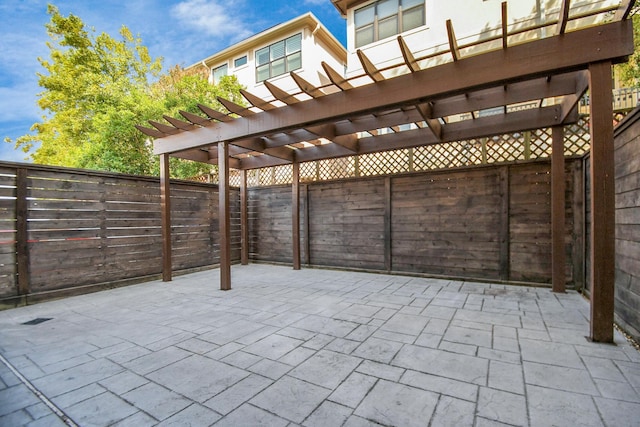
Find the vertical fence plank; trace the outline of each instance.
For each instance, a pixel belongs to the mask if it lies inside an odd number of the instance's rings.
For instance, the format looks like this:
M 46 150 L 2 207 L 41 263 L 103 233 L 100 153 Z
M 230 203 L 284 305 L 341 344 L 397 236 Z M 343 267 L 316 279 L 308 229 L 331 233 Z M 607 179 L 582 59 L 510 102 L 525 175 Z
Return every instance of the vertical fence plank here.
M 249 235 L 248 212 L 248 202 L 247 179 L 247 170 L 240 170 L 240 188 L 241 230 L 241 265 L 248 265 L 249 259 Z
M 384 243 L 385 247 L 384 250 L 384 264 L 385 268 L 389 273 L 392 269 L 392 238 L 391 234 L 392 230 L 391 203 L 392 190 L 391 183 L 391 178 L 387 176 L 384 182 L 385 187 L 384 200 Z
M 19 167 L 16 171 L 16 249 L 17 263 L 18 285 L 18 295 L 25 295 L 29 293 L 30 287 L 29 264 L 30 264 L 28 244 L 28 216 L 27 193 L 27 169 Z
M 510 276 L 510 170 L 509 166 L 505 166 L 500 169 L 500 178 L 499 178 L 501 185 L 500 195 L 501 199 L 501 214 L 499 235 L 500 249 L 499 262 L 500 280 L 509 280 Z
M 304 226 L 303 232 L 304 234 L 304 243 L 305 265 L 309 266 L 311 265 L 310 248 L 310 207 L 309 192 L 309 188 L 308 184 L 302 185 L 303 197 L 303 204 Z
M 583 163 L 577 161 L 573 163 L 573 201 L 572 199 L 573 224 L 572 261 L 573 271 L 572 275 L 575 289 L 578 290 L 584 289 L 585 283 L 585 226 L 584 191 L 585 193 Z

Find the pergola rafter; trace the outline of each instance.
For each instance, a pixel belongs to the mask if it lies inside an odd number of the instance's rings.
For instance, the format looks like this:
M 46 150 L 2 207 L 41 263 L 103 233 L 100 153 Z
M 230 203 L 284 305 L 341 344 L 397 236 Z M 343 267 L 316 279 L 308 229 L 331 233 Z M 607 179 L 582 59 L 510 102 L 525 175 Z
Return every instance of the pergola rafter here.
M 206 106 L 199 106 L 205 117 L 183 112 L 188 122 L 167 118 L 168 124 L 150 122 L 153 128 L 137 126 L 139 130 L 154 138 L 154 152 L 166 160 L 170 156 L 218 164 L 220 168 L 220 207 L 228 205 L 228 167 L 244 170 L 288 164 L 294 167 L 294 200 L 299 192 L 299 164 L 303 162 L 414 147 L 551 127 L 557 139 L 563 126 L 578 121 L 577 103 L 587 89 L 601 96 L 591 99 L 591 141 L 599 155 L 592 158 L 592 176 L 597 169 L 606 180 L 612 180 L 613 133 L 611 126 L 612 109 L 602 94 L 611 89 L 611 79 L 604 77 L 612 64 L 623 61 L 633 52 L 632 22 L 627 19 L 634 2 L 623 0 L 618 8 L 593 11 L 592 15 L 615 11 L 616 21 L 583 29 L 568 23 L 591 15 L 583 13 L 570 15 L 570 0 L 564 0 L 557 19 L 546 24 L 556 28 L 552 36 L 519 44 L 511 43 L 509 38 L 528 30 L 508 31 L 506 2 L 502 6 L 500 34 L 476 43 L 499 42 L 500 46 L 481 53 L 465 54 L 472 45 L 459 45 L 451 21 L 446 22 L 449 49 L 417 58 L 402 37 L 396 38 L 403 61 L 393 66 L 378 69 L 362 50 L 357 52 L 364 74 L 346 77 L 326 64 L 322 64 L 328 84 L 316 87 L 296 73 L 289 74 L 300 90 L 294 93 L 288 92 L 269 82 L 264 83 L 274 99 L 263 99 L 242 90 L 242 94 L 251 106 L 246 107 L 221 98 L 217 99 L 231 114 L 222 113 Z M 613 270 L 613 254 L 602 253 L 599 242 L 593 242 L 593 286 L 606 291 L 595 293 L 603 300 L 592 301 L 592 306 L 612 304 L 613 280 L 608 274 Z M 563 155 L 552 156 L 554 203 L 553 230 L 560 230 L 560 199 Z M 223 239 L 221 247 L 222 290 L 230 287 L 229 261 L 230 241 Z M 559 266 L 562 256 L 553 256 L 554 291 L 564 291 L 564 277 Z M 601 227 L 599 214 L 610 220 L 613 214 L 611 206 L 591 206 L 594 218 L 592 227 Z M 612 334 L 599 320 L 591 334 L 595 341 L 610 341 Z M 608 200 L 613 185 L 595 188 L 594 200 Z M 293 212 L 294 236 L 299 236 L 299 212 Z M 300 245 L 294 242 L 294 265 L 299 267 Z M 558 248 L 563 236 L 553 233 L 554 247 Z M 228 223 L 221 220 L 221 234 L 228 235 Z M 488 109 L 500 109 L 498 114 L 482 115 Z M 440 56 L 439 65 L 427 66 L 436 56 Z M 362 84 L 362 78 L 368 78 L 370 83 Z

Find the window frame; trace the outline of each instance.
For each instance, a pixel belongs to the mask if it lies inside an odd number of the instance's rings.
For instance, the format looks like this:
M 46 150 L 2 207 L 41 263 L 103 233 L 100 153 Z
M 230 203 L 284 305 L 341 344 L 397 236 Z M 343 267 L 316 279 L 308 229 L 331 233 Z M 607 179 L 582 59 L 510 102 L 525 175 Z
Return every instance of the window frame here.
M 403 5 L 405 1 L 409 2 L 412 0 L 398 0 L 398 7 L 395 14 L 388 14 L 382 17 L 379 16 L 378 8 L 385 0 L 377 0 L 357 9 L 353 13 L 354 45 L 356 49 L 405 32 L 426 25 L 426 3 L 424 0 L 405 9 Z M 422 12 L 420 24 L 409 28 L 405 28 L 404 16 L 416 11 L 420 8 Z M 361 26 L 356 26 L 357 18 L 357 14 L 373 7 L 373 21 L 366 21 Z M 387 32 L 381 37 L 380 32 L 380 24 L 387 23 L 395 19 L 396 30 L 392 34 Z M 367 36 L 367 40 L 358 42 L 358 33 L 365 31 L 372 33 Z
M 234 59 L 234 68 L 238 68 L 246 66 L 248 63 L 248 55 L 244 55 L 240 57 Z M 238 61 L 244 61 L 242 64 L 238 65 Z
M 255 51 L 255 71 L 256 83 L 260 83 L 272 78 L 277 77 L 302 68 L 302 48 L 303 34 L 300 32 L 277 41 L 261 48 Z M 294 49 L 290 50 L 289 42 L 293 45 Z M 295 38 L 299 38 L 299 42 L 294 42 Z M 268 61 L 263 59 L 268 57 Z
M 229 75 L 229 71 L 228 62 L 217 67 L 211 69 L 211 74 L 214 84 L 217 84 L 221 78 L 227 75 Z M 219 76 L 216 72 L 221 69 L 225 70 L 224 74 L 220 75 Z M 216 79 L 217 74 L 218 76 Z

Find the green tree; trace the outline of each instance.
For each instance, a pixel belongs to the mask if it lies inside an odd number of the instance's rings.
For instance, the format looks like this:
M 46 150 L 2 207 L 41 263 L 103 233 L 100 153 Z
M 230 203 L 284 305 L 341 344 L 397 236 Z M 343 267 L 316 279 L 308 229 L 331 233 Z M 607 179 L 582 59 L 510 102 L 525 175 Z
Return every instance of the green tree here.
M 640 6 L 636 6 L 632 13 L 634 40 L 634 53 L 629 58 L 629 62 L 617 65 L 618 71 L 623 84 L 630 87 L 636 87 L 640 86 L 640 14 L 638 13 L 640 10 Z
M 224 111 L 224 107 L 218 102 L 217 97 L 225 98 L 241 105 L 246 105 L 240 93 L 241 86 L 235 76 L 223 76 L 218 83 L 214 85 L 208 82 L 209 70 L 204 67 L 185 70 L 178 66 L 174 66 L 152 86 L 152 97 L 160 102 L 160 108 L 164 114 L 184 120 L 179 114 L 180 110 L 196 114 L 201 113 L 197 104 L 203 104 L 217 110 Z M 216 166 L 178 159 L 171 157 L 171 176 L 178 178 L 187 178 L 211 172 Z M 154 171 L 158 171 L 158 157 L 154 157 Z
M 75 15 L 63 16 L 55 6 L 49 4 L 48 9 L 51 19 L 46 26 L 51 41 L 47 43 L 50 53 L 49 59 L 38 58 L 46 73 L 38 74 L 39 84 L 43 89 L 39 96 L 38 104 L 44 112 L 43 119 L 32 126 L 31 133 L 18 138 L 15 144 L 26 152 L 30 151 L 36 144 L 40 144 L 32 156 L 35 163 L 149 175 L 158 173 L 158 160 L 152 153 L 152 142 L 134 127 L 151 119 L 161 121 L 163 113 L 177 117 L 180 109 L 195 113 L 199 102 L 218 108 L 216 97 L 221 96 L 239 102 L 239 85 L 234 78 L 225 78 L 219 85 L 208 84 L 207 73 L 200 70 L 186 71 L 177 66 L 162 75 L 162 58 L 152 58 L 139 37 L 135 37 L 125 25 L 120 30 L 119 39 L 87 29 L 83 21 Z M 175 160 L 172 176 L 187 178 L 209 170 L 212 166 Z

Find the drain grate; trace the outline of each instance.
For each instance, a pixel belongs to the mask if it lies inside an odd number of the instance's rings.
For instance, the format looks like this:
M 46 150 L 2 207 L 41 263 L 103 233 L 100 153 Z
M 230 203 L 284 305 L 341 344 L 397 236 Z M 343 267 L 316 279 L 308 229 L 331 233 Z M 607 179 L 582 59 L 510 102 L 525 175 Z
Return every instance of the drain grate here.
M 51 318 L 36 318 L 29 321 L 22 323 L 24 325 L 35 325 L 48 321 L 53 319 Z

